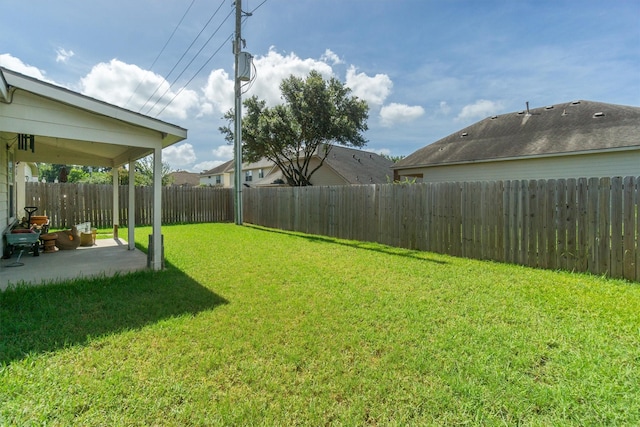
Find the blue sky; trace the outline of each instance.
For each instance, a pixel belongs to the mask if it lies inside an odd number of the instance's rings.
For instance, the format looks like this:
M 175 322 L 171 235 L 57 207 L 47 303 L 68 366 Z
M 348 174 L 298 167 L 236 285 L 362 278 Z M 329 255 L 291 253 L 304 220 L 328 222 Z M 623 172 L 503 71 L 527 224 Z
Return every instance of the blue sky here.
M 528 100 L 532 108 L 581 99 L 640 107 L 640 0 L 548 0 L 254 0 L 243 0 L 243 10 L 255 12 L 242 25 L 247 51 L 254 55 L 257 77 L 244 96 L 256 95 L 272 104 L 279 102 L 278 82 L 292 74 L 304 76 L 312 69 L 341 80 L 370 105 L 366 149 L 396 156 L 405 155 L 490 115 L 522 110 Z M 218 130 L 223 112 L 233 106 L 233 57 L 229 40 L 234 30 L 233 0 L 62 0 L 54 2 L 46 0 L 0 0 L 4 20 L 0 30 L 0 65 L 187 128 L 189 139 L 164 151 L 164 158 L 173 168 L 201 172 L 232 158 L 232 147 L 226 144 Z M 155 91 L 152 101 L 143 106 Z

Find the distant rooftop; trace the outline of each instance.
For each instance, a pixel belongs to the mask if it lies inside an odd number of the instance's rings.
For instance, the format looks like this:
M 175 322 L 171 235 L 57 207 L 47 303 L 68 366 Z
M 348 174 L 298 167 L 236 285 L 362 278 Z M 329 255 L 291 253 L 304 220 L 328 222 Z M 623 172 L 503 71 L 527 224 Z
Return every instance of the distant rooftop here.
M 600 150 L 627 149 L 640 146 L 640 107 L 625 106 L 598 102 L 579 100 L 492 116 L 478 122 L 418 150 L 395 164 L 392 169 L 483 161 L 527 157 L 535 157 L 585 152 L 596 152 Z

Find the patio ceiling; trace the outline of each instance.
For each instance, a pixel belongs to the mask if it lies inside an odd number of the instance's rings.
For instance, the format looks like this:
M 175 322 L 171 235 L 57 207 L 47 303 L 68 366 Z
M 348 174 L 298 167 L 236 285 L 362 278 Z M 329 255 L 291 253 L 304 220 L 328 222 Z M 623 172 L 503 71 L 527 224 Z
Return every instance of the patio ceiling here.
M 18 142 L 18 134 L 33 136 L 33 150 L 30 145 L 25 149 L 16 149 L 16 161 L 85 165 L 89 166 L 116 167 L 153 153 L 156 148 L 163 148 L 185 139 L 187 135 L 186 129 L 97 100 L 63 88 L 0 67 L 0 137 L 10 146 Z

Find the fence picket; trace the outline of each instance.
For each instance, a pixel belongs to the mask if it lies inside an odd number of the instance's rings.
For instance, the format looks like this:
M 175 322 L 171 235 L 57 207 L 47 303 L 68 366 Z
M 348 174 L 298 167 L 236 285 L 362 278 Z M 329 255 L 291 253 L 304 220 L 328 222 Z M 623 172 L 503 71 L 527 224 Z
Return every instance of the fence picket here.
M 372 185 L 294 188 L 243 188 L 245 222 L 276 228 L 319 234 L 340 238 L 369 241 L 478 259 L 490 259 L 546 268 L 583 271 L 640 281 L 640 185 L 638 177 L 585 179 L 446 183 L 424 183 L 412 185 Z M 48 215 L 52 228 L 65 228 L 77 223 L 89 221 L 97 228 L 112 227 L 113 188 L 108 185 L 27 183 L 26 204 L 38 206 L 38 215 Z M 162 190 L 162 223 L 189 223 L 233 220 L 233 189 L 168 187 Z M 135 187 L 135 225 L 149 225 L 153 216 L 153 192 L 151 187 Z M 128 185 L 119 188 L 119 224 L 128 225 Z
M 623 184 L 623 261 L 623 277 L 632 280 L 635 278 L 636 262 L 635 252 L 637 239 L 636 235 L 635 202 L 636 185 L 634 177 L 625 177 Z

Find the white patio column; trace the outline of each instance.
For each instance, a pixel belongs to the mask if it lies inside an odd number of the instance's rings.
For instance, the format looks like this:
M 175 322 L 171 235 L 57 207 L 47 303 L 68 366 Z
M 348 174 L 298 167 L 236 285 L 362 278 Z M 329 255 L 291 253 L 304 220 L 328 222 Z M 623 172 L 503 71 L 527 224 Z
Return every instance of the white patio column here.
M 118 239 L 119 213 L 119 176 L 117 167 L 112 167 L 112 175 L 113 197 L 113 210 L 112 214 L 113 218 L 113 229 L 114 239 Z
M 128 238 L 128 250 L 134 250 L 135 248 L 135 181 L 135 161 L 129 161 L 129 183 L 128 188 L 129 192 L 128 199 Z
M 157 146 L 154 150 L 153 163 L 154 170 L 153 177 L 153 202 L 154 206 L 153 211 L 153 222 L 152 226 L 153 232 L 153 257 L 151 267 L 155 270 L 162 270 L 162 246 L 161 223 L 161 206 L 162 176 L 162 148 Z

